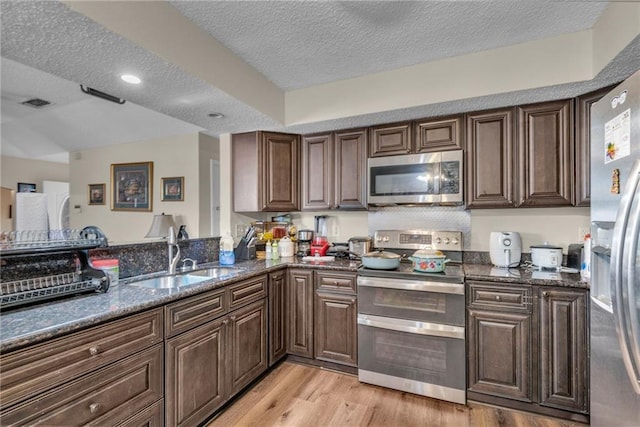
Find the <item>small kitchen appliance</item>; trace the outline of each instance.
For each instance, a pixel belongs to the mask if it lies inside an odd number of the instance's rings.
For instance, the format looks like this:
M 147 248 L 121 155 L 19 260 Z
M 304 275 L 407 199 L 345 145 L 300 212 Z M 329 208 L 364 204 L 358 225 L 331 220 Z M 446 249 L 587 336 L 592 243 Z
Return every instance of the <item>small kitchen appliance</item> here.
M 501 268 L 508 268 L 517 267 L 521 261 L 522 249 L 522 243 L 520 234 L 516 232 L 508 232 L 497 231 L 490 233 L 490 256 L 492 264 Z
M 313 256 L 325 256 L 330 246 L 329 242 L 327 241 L 326 237 L 322 236 L 315 236 L 310 247 L 310 254 Z
M 363 255 L 371 251 L 372 243 L 372 239 L 368 236 L 364 237 L 353 237 L 349 238 L 348 243 L 348 249 L 351 258 L 361 257 Z
M 313 230 L 304 229 L 302 230 L 298 230 L 297 237 L 297 250 L 296 255 L 299 257 L 304 257 L 310 255 L 311 243 L 313 239 Z
M 545 242 L 544 244 L 530 246 L 531 260 L 535 268 L 543 270 L 560 270 L 563 258 L 562 247 L 551 245 Z

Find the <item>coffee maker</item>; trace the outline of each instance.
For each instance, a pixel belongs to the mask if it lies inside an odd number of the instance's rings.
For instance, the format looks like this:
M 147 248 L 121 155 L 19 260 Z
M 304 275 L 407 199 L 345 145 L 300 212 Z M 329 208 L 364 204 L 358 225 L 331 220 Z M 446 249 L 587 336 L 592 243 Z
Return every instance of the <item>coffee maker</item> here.
M 297 250 L 296 255 L 300 257 L 309 256 L 314 233 L 312 230 L 298 230 L 297 237 Z

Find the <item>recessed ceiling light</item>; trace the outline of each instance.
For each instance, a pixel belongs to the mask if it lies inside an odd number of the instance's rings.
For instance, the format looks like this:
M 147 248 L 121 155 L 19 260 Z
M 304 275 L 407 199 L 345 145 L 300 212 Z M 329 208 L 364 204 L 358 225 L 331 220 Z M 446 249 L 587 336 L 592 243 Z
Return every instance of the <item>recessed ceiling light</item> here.
M 209 117 L 219 119 L 224 118 L 224 115 L 222 113 L 218 113 L 216 112 L 214 113 L 209 113 L 208 115 Z
M 121 79 L 126 82 L 132 84 L 137 84 L 141 83 L 141 79 L 138 77 L 134 75 L 128 74 L 123 74 L 125 75 L 121 75 Z

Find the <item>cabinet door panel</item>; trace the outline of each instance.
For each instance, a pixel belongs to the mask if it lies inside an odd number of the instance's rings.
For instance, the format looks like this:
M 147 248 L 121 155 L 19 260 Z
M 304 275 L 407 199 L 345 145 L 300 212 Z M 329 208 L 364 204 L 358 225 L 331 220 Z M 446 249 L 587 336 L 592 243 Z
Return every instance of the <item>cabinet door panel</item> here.
M 305 136 L 302 141 L 302 170 L 303 174 L 302 181 L 302 210 L 312 210 L 331 209 L 333 202 L 333 172 L 333 134 L 329 134 L 313 135 Z
M 519 153 L 519 189 L 520 205 L 527 206 L 572 206 L 574 176 L 573 175 L 573 131 L 573 100 L 566 100 L 518 107 L 519 127 L 518 149 Z
M 262 132 L 263 174 L 263 191 L 264 195 L 262 209 L 266 211 L 299 211 L 299 191 L 298 187 L 299 177 L 299 143 L 297 135 Z
M 269 366 L 271 366 L 286 355 L 287 348 L 286 343 L 286 294 L 287 278 L 286 269 L 269 274 L 269 281 L 268 320 L 269 328 Z
M 575 147 L 576 145 L 575 160 L 575 206 L 590 206 L 590 164 L 591 158 L 590 143 L 591 123 L 590 116 L 591 106 L 616 86 L 609 86 L 609 87 L 578 97 L 576 106 L 577 110 L 576 136 Z
M 462 148 L 463 138 L 463 130 L 462 115 L 454 117 L 431 119 L 420 121 L 416 121 L 415 126 L 416 131 L 415 148 L 411 151 L 418 153 L 453 150 Z
M 467 181 L 466 187 L 467 191 L 466 203 L 468 208 L 509 207 L 515 206 L 515 156 L 513 130 L 513 109 L 505 109 L 466 115 L 466 119 Z
M 342 209 L 366 209 L 366 170 L 367 148 L 367 133 L 366 129 L 359 129 L 350 131 L 340 132 L 336 133 L 335 150 L 335 207 Z
M 587 356 L 586 317 L 586 305 L 587 297 L 585 292 L 579 291 L 551 289 L 541 289 L 540 318 L 540 404 L 558 408 L 586 412 L 588 400 Z
M 469 369 L 469 390 L 528 402 L 532 402 L 532 383 L 531 379 L 532 363 L 530 355 L 531 351 L 531 314 L 490 312 L 478 310 L 469 310 L 468 326 Z
M 343 295 L 318 292 L 316 296 L 315 319 L 316 330 L 315 335 L 315 358 L 355 366 L 357 362 L 357 352 L 356 299 L 355 295 Z
M 313 323 L 314 319 L 313 312 L 313 270 L 299 270 L 295 269 L 289 271 L 287 287 L 288 314 L 287 331 L 288 340 L 287 344 L 288 348 L 288 353 L 304 357 L 313 358 Z
M 412 134 L 410 121 L 402 123 L 398 123 L 375 126 L 371 128 L 371 138 L 370 157 L 374 157 L 396 155 L 407 154 L 411 152 L 412 146 Z
M 165 380 L 166 388 L 166 421 L 168 426 L 198 425 L 208 416 L 225 402 L 226 397 L 225 384 L 225 373 L 227 322 L 226 317 L 208 323 L 170 339 L 166 341 L 166 375 Z
M 253 304 L 230 313 L 231 341 L 232 354 L 230 359 L 231 389 L 232 396 L 240 390 L 267 369 L 266 301 L 262 300 Z

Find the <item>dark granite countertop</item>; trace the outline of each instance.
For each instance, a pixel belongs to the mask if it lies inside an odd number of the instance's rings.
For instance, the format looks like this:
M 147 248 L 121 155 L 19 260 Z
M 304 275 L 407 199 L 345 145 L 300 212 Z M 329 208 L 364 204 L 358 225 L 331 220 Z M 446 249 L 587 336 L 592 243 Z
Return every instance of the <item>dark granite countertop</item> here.
M 111 287 L 106 294 L 86 294 L 31 306 L 3 311 L 0 315 L 0 353 L 33 344 L 107 321 L 155 307 L 183 298 L 227 285 L 254 276 L 287 267 L 319 269 L 341 271 L 356 271 L 361 263 L 347 260 L 337 260 L 333 262 L 303 262 L 295 258 L 286 258 L 279 260 L 257 260 L 238 262 L 233 266 L 243 271 L 230 278 L 215 279 L 177 289 L 153 289 L 129 285 L 135 278 L 120 280 L 119 284 Z M 200 266 L 204 267 L 219 266 L 214 263 Z
M 497 268 L 491 265 L 483 264 L 469 264 L 465 263 L 463 266 L 465 274 L 465 280 L 479 280 L 503 283 L 514 283 L 535 285 L 565 287 L 585 289 L 589 290 L 589 283 L 582 281 L 579 273 L 552 272 L 544 271 L 534 271 L 524 268 L 513 268 L 509 269 Z
M 241 280 L 287 267 L 356 272 L 361 262 L 339 259 L 332 262 L 303 262 L 297 258 L 286 258 L 279 260 L 257 260 L 238 262 L 233 266 L 243 271 L 230 278 L 215 279 L 177 289 L 152 289 L 130 285 L 135 278 L 121 280 L 119 284 L 110 288 L 108 292 L 103 294 L 87 294 L 16 309 L 3 311 L 0 316 L 0 352 L 5 352 L 36 343 L 144 310 L 161 306 L 170 302 L 237 282 Z M 479 280 L 503 283 L 519 283 L 589 289 L 589 284 L 581 281 L 579 274 L 534 272 L 523 269 L 499 269 L 486 264 L 472 264 L 465 263 L 463 267 L 466 280 Z M 214 263 L 199 266 L 203 268 L 219 265 Z

